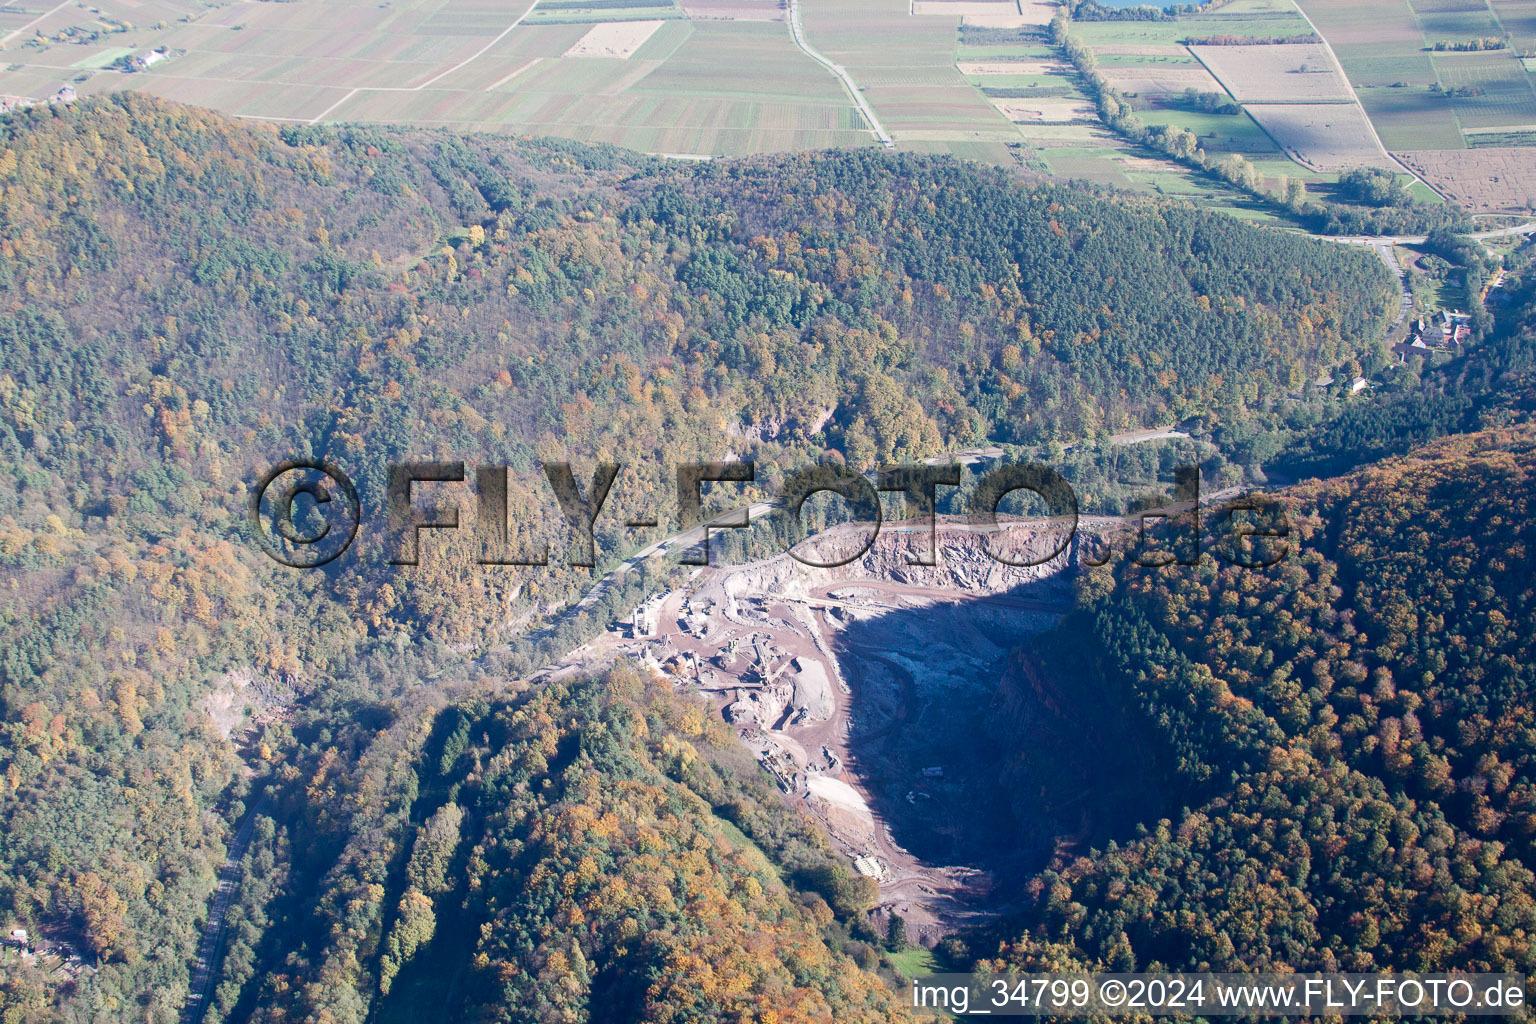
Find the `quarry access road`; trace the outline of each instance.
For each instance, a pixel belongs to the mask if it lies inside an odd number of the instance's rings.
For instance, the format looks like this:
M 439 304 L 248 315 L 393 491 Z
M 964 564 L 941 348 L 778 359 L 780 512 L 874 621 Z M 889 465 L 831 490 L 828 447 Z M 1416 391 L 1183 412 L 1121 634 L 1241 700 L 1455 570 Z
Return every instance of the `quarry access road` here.
M 579 601 L 561 610 L 551 622 L 526 638 L 535 642 L 552 634 L 561 622 L 593 606 L 620 580 L 632 570 L 650 560 L 680 549 L 686 549 L 702 543 L 708 530 L 738 526 L 755 521 L 781 507 L 777 499 L 769 499 L 717 514 L 702 526 L 694 527 L 653 542 L 639 549 L 599 578 Z M 924 465 L 939 465 L 950 462 L 972 465 L 1002 458 L 1007 453 L 996 444 L 963 448 L 924 460 Z M 1133 445 L 1161 439 L 1190 438 L 1189 434 L 1174 427 L 1140 428 L 1111 435 L 1108 442 L 1115 445 Z M 1134 517 L 1119 519 L 1112 517 L 1079 517 L 1078 527 L 1098 527 L 1134 521 Z M 1216 502 L 1240 492 L 1244 488 L 1229 488 L 1203 497 L 1206 502 Z M 1174 505 L 1165 510 L 1172 514 L 1185 510 L 1188 505 Z M 882 529 L 907 529 L 892 525 Z M 995 529 L 995 527 L 975 527 L 979 529 Z

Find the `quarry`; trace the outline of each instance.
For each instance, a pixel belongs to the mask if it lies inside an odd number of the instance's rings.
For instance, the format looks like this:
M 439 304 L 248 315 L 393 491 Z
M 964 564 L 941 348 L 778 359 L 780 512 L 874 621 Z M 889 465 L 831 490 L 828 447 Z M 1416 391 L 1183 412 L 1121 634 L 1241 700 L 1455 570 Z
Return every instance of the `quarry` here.
M 880 883 L 880 907 L 902 916 L 912 939 L 930 943 L 994 903 L 985 855 L 968 837 L 987 820 L 997 774 L 961 761 L 985 757 L 976 733 L 994 702 L 994 691 L 1017 641 L 1053 627 L 1071 606 L 1073 545 L 1035 566 L 1005 563 L 1040 559 L 1060 545 L 1062 532 L 1036 526 L 986 527 L 955 520 L 929 528 L 886 528 L 860 556 L 833 569 L 804 564 L 846 559 L 869 540 L 854 526 L 834 527 L 785 554 L 741 565 L 700 568 L 678 589 L 651 594 L 605 636 L 572 655 L 584 669 L 621 655 L 637 659 L 682 691 L 695 694 L 736 734 L 789 801 L 814 815 L 853 870 Z

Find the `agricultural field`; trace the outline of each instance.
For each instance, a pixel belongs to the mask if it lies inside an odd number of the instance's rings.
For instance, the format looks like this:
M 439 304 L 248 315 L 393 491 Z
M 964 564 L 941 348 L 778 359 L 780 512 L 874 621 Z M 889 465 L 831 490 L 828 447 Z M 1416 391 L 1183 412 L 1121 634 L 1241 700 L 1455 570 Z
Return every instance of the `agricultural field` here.
M 1350 86 L 1324 46 L 1317 44 L 1255 45 L 1191 46 L 1190 51 L 1220 83 L 1232 97 L 1240 102 L 1305 103 L 1353 102 Z
M 1536 4 L 1498 0 L 1242 0 L 1175 21 L 1076 23 L 1072 34 L 1091 48 L 1099 72 L 1130 99 L 1144 124 L 1181 126 L 1195 132 L 1206 152 L 1241 152 L 1265 177 L 1287 176 L 1324 184 L 1350 166 L 1372 165 L 1421 175 L 1411 187 L 1420 198 L 1464 198 L 1478 210 L 1522 209 L 1528 200 L 1521 170 L 1536 163 L 1536 152 L 1513 147 L 1536 145 L 1536 89 L 1520 50 L 1536 41 Z M 1244 108 L 1241 119 L 1203 111 L 1179 97 L 1184 88 L 1230 97 Z M 1512 44 L 1501 49 L 1457 52 L 1449 48 L 1472 39 L 1506 37 Z M 1216 86 L 1190 70 L 1192 64 L 1209 73 Z M 1309 35 L 1321 42 L 1298 42 Z
M 1284 154 L 1247 110 L 1237 115 L 1222 115 L 1191 110 L 1180 105 L 1171 104 L 1139 110 L 1137 116 L 1145 123 L 1151 125 L 1174 125 L 1193 131 L 1201 146 L 1209 153 L 1237 153 L 1256 161 L 1272 158 L 1285 161 Z
M 1372 166 L 1395 170 L 1397 166 L 1375 140 L 1364 112 L 1354 103 L 1277 103 L 1249 105 L 1248 111 L 1279 145 L 1298 162 L 1319 171 L 1341 171 L 1360 166 Z
M 1231 89 L 1286 87 L 1293 78 L 1302 80 L 1289 88 L 1289 94 L 1304 98 L 1322 87 L 1311 82 L 1312 73 L 1298 70 L 1315 47 L 1303 46 L 1184 45 L 1184 39 L 1304 36 L 1308 27 L 1295 8 L 1275 0 L 1239 0 L 1216 10 L 1173 22 L 1109 22 L 1073 24 L 1073 36 L 1090 43 L 1097 69 L 1132 104 L 1137 118 L 1150 126 L 1173 126 L 1190 130 L 1208 155 L 1238 154 L 1249 160 L 1265 179 L 1298 178 L 1307 181 L 1330 181 L 1334 175 L 1295 163 L 1245 109 L 1220 114 L 1187 101 L 1185 89 L 1235 102 Z M 1229 197 L 1217 198 L 1211 180 L 1152 154 L 1139 153 L 1122 158 L 1118 164 L 1133 184 L 1209 203 L 1230 201 Z M 1324 54 L 1315 78 L 1339 88 Z M 1240 66 L 1242 54 L 1265 50 L 1253 67 Z M 1280 65 L 1274 57 L 1296 54 L 1294 62 Z M 1144 160 L 1151 156 L 1163 164 L 1155 170 Z M 1199 54 L 1214 52 L 1208 67 Z M 1231 212 L 1251 216 L 1255 211 L 1239 208 Z
M 1192 66 L 1147 66 L 1101 65 L 1099 69 L 1117 90 L 1128 95 L 1165 99 L 1178 96 L 1188 89 L 1204 92 L 1221 92 L 1223 86 L 1204 66 L 1192 62 Z
M 1410 0 L 1424 38 L 1431 44 L 1437 41 L 1490 37 L 1502 34 L 1498 23 L 1485 0 Z
M 1462 148 L 1488 144 L 1476 136 L 1493 132 L 1499 142 L 1524 141 L 1523 133 L 1536 127 L 1536 84 L 1518 55 L 1536 44 L 1536 6 L 1519 0 L 1297 0 L 1333 48 L 1386 147 L 1393 152 Z M 1435 52 L 1435 43 L 1504 36 L 1508 32 L 1510 45 L 1502 49 L 1474 52 Z
M 1464 151 L 1450 150 L 1406 152 L 1398 155 L 1412 170 L 1451 199 L 1476 212 L 1490 212 L 1513 209 L 1536 212 L 1536 149 L 1499 147 Z
M 1412 7 L 1403 0 L 1297 0 L 1331 46 L 1386 148 L 1390 150 L 1438 147 L 1462 147 L 1460 128 L 1446 98 L 1434 89 L 1438 80 Z
M 203 0 L 18 1 L 0 8 L 0 96 L 44 100 L 68 86 L 81 96 L 129 88 L 258 119 L 305 123 L 348 121 L 440 125 L 469 130 L 558 135 L 684 158 L 875 144 L 887 135 L 898 149 L 941 153 L 1170 195 L 1254 216 L 1240 193 L 1118 137 L 1102 125 L 1077 73 L 1049 43 L 1044 29 L 1059 8 L 1049 0 L 796 0 L 801 39 L 792 32 L 790 0 L 339 0 L 258 3 Z M 1516 51 L 1431 52 L 1430 39 L 1504 34 L 1536 46 L 1536 17 L 1522 0 L 1235 0 L 1169 21 L 1078 22 L 1071 32 L 1092 49 L 1098 69 L 1132 104 L 1143 123 L 1187 128 L 1208 154 L 1241 154 L 1264 176 L 1326 184 L 1352 161 L 1395 166 L 1373 142 L 1372 124 L 1389 151 L 1494 153 L 1469 159 L 1466 180 L 1480 196 L 1519 176 L 1481 171 L 1505 149 L 1536 143 L 1536 93 Z M 1442 158 L 1423 159 L 1428 182 L 1455 175 Z M 119 65 L 155 51 L 165 54 L 147 69 L 125 74 Z M 1482 200 L 1518 205 L 1520 186 Z M 1304 41 L 1314 31 L 1303 8 L 1332 47 Z M 1218 113 L 1213 98 L 1240 107 Z
M 1254 162 L 1267 177 L 1289 172 L 1294 176 L 1307 176 L 1305 168 L 1273 169 L 1264 162 L 1287 166 L 1290 160 L 1247 113 L 1221 114 L 1201 110 L 1184 101 L 1184 89 L 1223 96 L 1230 96 L 1214 75 L 1198 60 L 1188 47 L 1173 45 L 1103 44 L 1093 49 L 1099 71 L 1134 105 L 1138 119 L 1151 126 L 1180 126 L 1194 133 L 1202 149 L 1211 154 L 1238 153 Z
M 1302 35 L 1311 31 L 1306 21 L 1289 0 L 1235 0 L 1213 10 L 1168 21 L 1077 22 L 1073 25 L 1072 33 L 1097 52 L 1103 45 L 1118 49 L 1126 47 L 1158 47 L 1181 46 L 1187 40 L 1222 36 L 1268 38 Z
M 32 0 L 26 3 L 9 3 L 0 8 L 0 48 L 11 49 L 34 41 L 41 42 L 53 40 L 76 39 L 85 44 L 104 40 L 125 30 L 125 23 L 108 16 L 100 16 L 85 4 L 67 0 L 61 3 L 50 3 L 43 0 Z
M 351 121 L 415 123 L 484 131 L 549 134 L 630 146 L 644 151 L 691 156 L 865 145 L 874 137 L 838 79 L 795 46 L 780 0 L 711 0 L 692 9 L 663 0 L 521 0 L 510 6 L 494 0 L 389 0 L 383 3 L 299 2 L 165 8 L 166 20 L 147 26 L 135 16 L 133 27 L 88 44 L 68 38 L 9 44 L 10 70 L 0 71 L 0 93 L 45 98 L 67 83 L 81 95 L 131 88 L 248 117 L 294 122 Z M 146 71 L 128 75 L 106 69 L 114 60 L 158 49 L 171 55 Z M 7 23 L 19 27 L 26 11 L 6 10 Z
M 819 0 L 813 5 L 800 8 L 805 29 L 815 49 L 847 70 L 898 147 L 929 152 L 950 152 L 959 155 L 989 154 L 991 162 L 1012 163 L 1009 146 L 1020 141 L 1017 129 L 957 67 L 957 30 L 962 20 L 972 17 L 962 11 L 912 14 L 908 0 Z M 987 3 L 995 16 L 1019 18 L 1016 5 Z M 977 53 L 975 60 L 1007 59 L 1007 49 Z M 1010 28 L 992 30 L 1004 35 L 1017 35 L 1025 30 Z M 872 23 L 882 27 L 872 32 Z
M 1439 79 L 1447 90 L 1468 89 L 1472 95 L 1451 97 L 1450 104 L 1464 135 L 1478 130 L 1516 126 L 1527 129 L 1536 123 L 1536 93 L 1532 89 L 1530 77 L 1519 63 L 1503 50 L 1477 53 L 1436 53 L 1432 59 Z
M 1504 32 L 1508 33 L 1513 47 L 1519 52 L 1530 52 L 1536 49 L 1536 8 L 1526 0 L 1490 0 L 1490 5 Z
M 1030 151 L 1029 167 L 1059 176 L 1182 198 L 1247 217 L 1266 218 L 1234 191 L 1157 154 L 1125 141 L 1100 124 L 1093 102 L 1084 91 L 1074 69 L 1036 31 L 980 25 L 967 16 L 959 29 L 955 66 L 1015 127 Z M 1186 48 L 1132 43 L 1102 57 L 1100 69 L 1146 80 L 1162 93 L 1175 86 L 1180 94 L 1186 86 L 1221 88 Z M 1233 134 L 1244 138 L 1231 144 L 1232 150 L 1284 156 L 1250 118 L 1197 115 L 1218 123 L 1201 130 L 1203 144 L 1220 151 Z M 1163 110 L 1143 110 L 1154 123 Z M 1133 27 L 1141 23 L 1121 22 L 1118 26 Z
M 1013 123 L 1036 123 L 1051 124 L 1088 123 L 1095 117 L 1096 111 L 1092 104 L 1084 99 L 1013 99 L 1001 98 L 993 101 L 998 110 Z

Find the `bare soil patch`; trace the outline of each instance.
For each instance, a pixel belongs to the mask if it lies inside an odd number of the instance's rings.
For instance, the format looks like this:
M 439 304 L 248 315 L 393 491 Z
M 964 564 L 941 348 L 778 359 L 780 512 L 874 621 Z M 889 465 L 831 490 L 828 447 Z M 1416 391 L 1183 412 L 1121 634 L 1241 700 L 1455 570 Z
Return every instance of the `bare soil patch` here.
M 1409 151 L 1396 154 L 1407 166 L 1448 197 L 1475 212 L 1524 211 L 1536 204 L 1536 151 L 1523 147 L 1490 147 L 1470 150 Z
M 1330 100 L 1350 100 L 1353 95 L 1347 81 L 1322 44 L 1283 44 L 1276 45 L 1192 46 L 1190 50 L 1237 100 L 1244 102 L 1318 102 Z
M 1204 92 L 1220 92 L 1223 88 L 1216 78 L 1204 67 L 1159 68 L 1155 67 L 1107 67 L 1099 70 L 1119 91 L 1147 95 L 1178 95 L 1191 88 Z
M 562 55 L 571 58 L 613 58 L 626 59 L 633 55 L 664 23 L 660 20 L 602 23 L 596 24 Z
M 1094 118 L 1096 113 L 1092 105 L 1084 100 L 1070 99 L 1044 99 L 1040 100 L 1018 99 L 993 99 L 998 110 L 1015 123 L 1033 123 L 1066 122 Z
M 1395 169 L 1395 165 L 1377 142 L 1363 111 L 1354 103 L 1297 104 L 1251 104 L 1246 109 L 1281 147 L 1305 165 L 1321 171 L 1334 171 L 1363 166 L 1374 166 Z

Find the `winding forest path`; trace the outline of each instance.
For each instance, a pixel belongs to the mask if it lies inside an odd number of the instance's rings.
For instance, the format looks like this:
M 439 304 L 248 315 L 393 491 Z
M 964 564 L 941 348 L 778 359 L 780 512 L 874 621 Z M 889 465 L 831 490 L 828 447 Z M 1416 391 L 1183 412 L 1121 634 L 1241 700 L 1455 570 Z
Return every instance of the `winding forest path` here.
M 265 809 L 267 801 L 264 795 L 247 811 L 228 850 L 226 860 L 219 874 L 219 878 L 192 973 L 188 998 L 181 1016 L 182 1024 L 201 1024 L 223 953 L 228 911 L 241 875 L 240 864 L 251 840 L 257 815 Z

